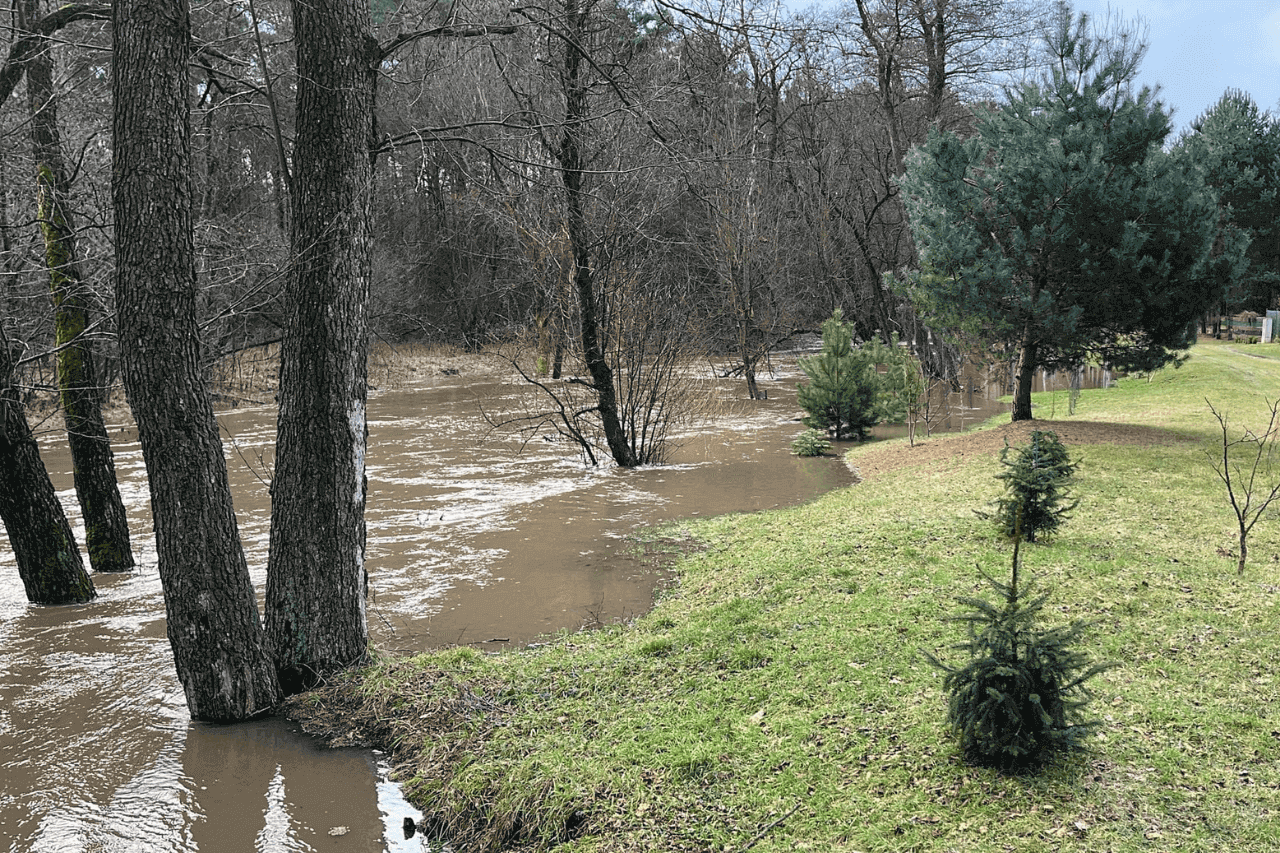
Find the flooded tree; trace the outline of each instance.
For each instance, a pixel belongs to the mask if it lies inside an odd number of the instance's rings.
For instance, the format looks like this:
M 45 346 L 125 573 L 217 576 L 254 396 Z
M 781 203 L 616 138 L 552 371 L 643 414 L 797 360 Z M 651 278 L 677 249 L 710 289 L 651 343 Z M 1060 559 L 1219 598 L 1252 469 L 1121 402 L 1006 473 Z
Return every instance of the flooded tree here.
M 563 320 L 574 329 L 571 372 L 584 372 L 555 387 L 539 382 L 555 407 L 545 418 L 595 461 L 591 443 L 599 439 L 616 465 L 630 467 L 659 461 L 676 406 L 679 366 L 692 349 L 685 274 L 673 274 L 669 244 L 656 236 L 669 223 L 676 176 L 656 151 L 667 143 L 652 95 L 664 71 L 663 43 L 653 18 L 607 0 L 567 0 L 544 8 L 524 7 L 515 11 L 529 23 L 527 40 L 515 41 L 499 65 L 523 128 L 509 139 L 512 163 L 528 174 L 519 181 L 531 185 L 533 199 L 521 199 L 520 223 L 532 222 L 529 212 L 545 209 L 547 213 L 531 244 L 542 246 L 540 267 L 554 270 L 545 285 L 549 295 L 534 309 L 543 326 Z
M 293 3 L 298 75 L 297 118 L 292 177 L 292 259 L 285 296 L 290 318 L 283 343 L 266 606 L 266 633 L 286 693 L 308 688 L 323 674 L 361 661 L 366 651 L 365 499 L 367 310 L 370 274 L 374 96 L 381 51 L 371 32 L 369 5 L 358 0 L 324 0 Z
M 39 454 L 38 445 L 27 420 L 20 392 L 15 379 L 15 360 L 9 339 L 0 328 L 0 516 L 6 529 L 28 600 L 36 604 L 59 604 L 84 603 L 96 597 L 94 586 L 86 571 L 71 528 Z
M 773 349 L 795 332 L 811 330 L 811 310 L 826 301 L 807 292 L 806 279 L 812 278 L 811 249 L 795 251 L 796 246 L 822 245 L 822 241 L 792 215 L 795 198 L 787 167 L 796 149 L 794 136 L 787 129 L 802 99 L 787 97 L 795 86 L 801 35 L 783 26 L 780 12 L 750 3 L 720 8 L 716 21 L 670 19 L 680 33 L 680 57 L 683 73 L 677 76 L 688 102 L 678 126 L 685 130 L 683 145 L 688 161 L 682 165 L 690 196 L 696 203 L 685 217 L 686 237 L 697 275 L 709 282 L 703 308 L 715 350 L 733 354 L 732 374 L 742 374 L 750 399 L 763 399 L 766 392 L 757 384 L 757 371 Z
M 75 220 L 68 199 L 70 186 L 62 153 L 52 61 L 46 42 L 33 52 L 26 61 L 28 116 L 35 166 L 37 209 L 54 312 L 57 382 L 73 465 L 75 488 L 85 526 L 85 543 L 93 570 L 105 572 L 130 571 L 134 565 L 125 510 L 118 487 L 113 455 L 102 413 L 103 396 L 90 337 L 92 296 L 83 277 L 77 248 Z M 19 6 L 19 17 L 25 29 L 38 19 L 39 0 L 24 0 Z
M 243 720 L 274 706 L 280 695 L 275 669 L 265 647 L 255 597 L 238 533 L 217 424 L 200 369 L 200 343 L 196 312 L 196 273 L 192 223 L 192 172 L 188 105 L 189 17 L 185 0 L 120 0 L 115 4 L 113 68 L 113 201 L 116 235 L 117 299 L 125 383 L 138 427 L 151 493 L 159 570 L 165 597 L 168 635 L 191 717 L 211 721 Z
M 564 110 L 559 133 L 551 152 L 557 162 L 564 191 L 565 226 L 572 257 L 571 278 L 579 321 L 580 345 L 595 395 L 596 407 L 611 456 L 620 467 L 633 467 L 640 464 L 619 416 L 618 397 L 613 366 L 606 357 L 599 314 L 599 294 L 591 255 L 592 237 L 588 232 L 586 209 L 590 199 L 590 190 L 585 184 L 590 167 L 584 131 L 590 116 L 589 95 L 595 83 L 594 65 L 587 53 L 593 20 L 594 0 L 565 0 L 562 21 L 548 25 L 562 53 L 561 80 L 564 98 Z

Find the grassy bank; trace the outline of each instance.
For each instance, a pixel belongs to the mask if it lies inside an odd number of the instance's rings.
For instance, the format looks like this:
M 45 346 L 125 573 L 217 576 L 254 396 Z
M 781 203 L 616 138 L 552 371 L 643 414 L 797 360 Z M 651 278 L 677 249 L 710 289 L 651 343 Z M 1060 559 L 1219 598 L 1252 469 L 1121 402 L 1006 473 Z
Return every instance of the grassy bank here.
M 961 764 L 945 730 L 941 675 L 922 660 L 921 648 L 946 656 L 961 628 L 943 621 L 958 595 L 986 594 L 975 566 L 1003 575 L 1010 550 L 974 512 L 996 495 L 997 453 L 1009 426 L 963 436 L 935 437 L 917 449 L 893 442 L 859 448 L 851 457 L 866 479 L 804 507 L 701 521 L 666 530 L 654 546 L 688 550 L 677 564 L 678 582 L 652 612 L 630 625 L 559 638 L 540 648 L 490 657 L 460 648 L 380 663 L 293 706 L 312 728 L 393 749 L 411 796 L 461 848 L 545 847 L 568 839 L 565 850 L 1271 851 L 1280 837 L 1280 724 L 1275 647 L 1280 620 L 1280 523 L 1268 517 L 1254 530 L 1245 577 L 1235 575 L 1233 517 L 1203 452 L 1217 431 L 1204 397 L 1241 425 L 1265 425 L 1261 393 L 1280 394 L 1280 350 L 1268 346 L 1199 345 L 1185 367 L 1122 381 L 1113 389 L 1083 392 L 1073 417 L 1052 424 L 1082 463 L 1076 489 L 1082 503 L 1055 540 L 1026 548 L 1025 567 L 1055 591 L 1047 611 L 1052 618 L 1097 620 L 1087 640 L 1091 657 L 1121 664 L 1095 680 L 1094 713 L 1104 722 L 1090 752 L 1029 777 L 1011 777 Z

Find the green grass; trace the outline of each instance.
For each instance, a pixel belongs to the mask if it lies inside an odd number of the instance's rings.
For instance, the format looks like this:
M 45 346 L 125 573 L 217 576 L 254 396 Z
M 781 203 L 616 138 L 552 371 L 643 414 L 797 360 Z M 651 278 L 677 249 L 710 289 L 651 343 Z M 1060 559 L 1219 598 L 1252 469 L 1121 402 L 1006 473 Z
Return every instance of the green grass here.
M 945 621 L 959 595 L 988 594 L 975 567 L 1006 576 L 1010 550 L 974 512 L 998 493 L 996 456 L 968 454 L 943 466 L 903 468 L 794 509 L 697 521 L 663 532 L 671 541 L 691 537 L 702 546 L 678 561 L 678 584 L 635 624 L 561 637 L 544 647 L 492 657 L 458 649 L 380 662 L 331 689 L 323 703 L 370 736 L 395 752 L 410 795 L 463 847 L 560 847 L 565 851 L 678 850 L 961 851 L 1272 851 L 1280 834 L 1280 724 L 1275 644 L 1280 623 L 1280 524 L 1268 516 L 1253 530 L 1247 573 L 1235 575 L 1233 516 L 1203 453 L 1218 430 L 1203 401 L 1208 397 L 1238 425 L 1255 425 L 1267 413 L 1262 394 L 1280 394 L 1280 347 L 1199 345 L 1187 365 L 1082 394 L 1073 419 L 1165 426 L 1177 441 L 1157 446 L 1092 445 L 1070 449 L 1083 460 L 1073 489 L 1081 504 L 1053 540 L 1025 548 L 1024 567 L 1054 592 L 1045 611 L 1051 618 L 1096 620 L 1086 651 L 1120 665 L 1095 679 L 1092 714 L 1104 722 L 1089 752 L 1053 764 L 1034 776 L 1008 776 L 963 764 L 946 730 L 941 674 L 923 660 L 922 648 L 947 658 L 961 628 Z M 1065 394 L 1037 398 L 1039 416 L 1066 415 Z

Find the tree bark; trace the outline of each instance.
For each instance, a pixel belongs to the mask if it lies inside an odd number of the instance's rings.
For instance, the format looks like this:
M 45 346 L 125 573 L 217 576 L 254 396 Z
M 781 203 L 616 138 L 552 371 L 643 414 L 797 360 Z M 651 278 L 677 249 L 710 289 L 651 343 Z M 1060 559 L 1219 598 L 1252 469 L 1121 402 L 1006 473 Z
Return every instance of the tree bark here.
M 114 7 L 113 100 L 113 199 L 116 235 L 117 296 L 124 377 L 138 428 L 150 485 L 160 575 L 165 595 L 168 637 L 192 718 L 215 721 L 242 720 L 264 711 L 280 699 L 273 665 L 265 651 L 256 603 L 238 533 L 217 424 L 200 372 L 192 211 L 193 194 L 188 99 L 189 17 L 185 0 L 118 0 Z
M 40 457 L 37 443 L 26 419 L 19 392 L 14 382 L 14 363 L 8 339 L 0 331 L 0 517 L 5 525 L 28 600 L 36 604 L 70 604 L 91 601 L 97 594 L 85 569 L 71 529 Z
M 43 237 L 53 305 L 57 348 L 57 380 L 72 461 L 75 487 L 85 527 L 85 544 L 93 570 L 103 572 L 130 571 L 134 566 L 126 514 L 119 490 L 110 442 L 101 411 L 103 398 L 98 381 L 93 348 L 85 336 L 90 324 L 90 302 L 80 270 L 73 216 L 64 200 L 70 192 L 62 156 L 52 72 L 52 58 L 44 44 L 27 60 L 27 87 L 30 128 L 36 170 L 37 212 Z M 38 0 L 24 0 L 20 9 L 24 26 L 38 17 Z
M 283 343 L 266 610 L 267 638 L 285 692 L 292 693 L 312 686 L 321 675 L 363 660 L 367 647 L 364 503 L 365 499 L 367 310 L 371 264 L 372 145 L 376 76 L 380 51 L 371 34 L 369 6 L 360 0 L 320 0 L 293 3 L 298 78 L 297 121 L 292 188 L 292 265 L 285 293 L 291 315 Z
M 1019 356 L 1019 366 L 1016 384 L 1011 421 L 1031 420 L 1034 416 L 1032 410 L 1031 395 L 1035 369 L 1037 365 L 1037 346 L 1035 341 L 1028 332 L 1022 343 Z
M 620 418 L 613 372 L 601 345 L 595 288 L 585 217 L 585 201 L 587 194 L 582 184 L 586 169 L 584 162 L 582 132 L 588 116 L 587 90 L 589 82 L 585 79 L 583 46 L 588 36 L 586 26 L 589 10 L 579 7 L 579 0 L 567 0 L 564 8 L 567 33 L 562 79 L 565 101 L 565 116 L 561 139 L 556 154 L 566 195 L 567 217 L 566 225 L 573 261 L 573 285 L 578 303 L 583 354 L 596 396 L 597 407 L 608 447 L 615 462 L 622 467 L 636 467 L 639 463 L 631 447 Z

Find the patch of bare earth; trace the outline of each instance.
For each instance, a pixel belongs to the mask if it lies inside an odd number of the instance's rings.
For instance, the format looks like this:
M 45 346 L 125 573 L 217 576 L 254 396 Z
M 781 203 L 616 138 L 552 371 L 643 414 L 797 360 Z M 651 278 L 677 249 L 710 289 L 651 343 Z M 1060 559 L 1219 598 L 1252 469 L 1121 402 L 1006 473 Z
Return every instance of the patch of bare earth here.
M 936 435 L 913 446 L 897 443 L 869 449 L 855 458 L 852 463 L 858 478 L 865 480 L 905 467 L 937 468 L 950 465 L 972 456 L 993 457 L 998 455 L 1005 445 L 1023 445 L 1029 442 L 1030 433 L 1035 430 L 1055 432 L 1062 443 L 1068 447 L 1091 444 L 1123 444 L 1145 446 L 1167 445 L 1180 441 L 1177 435 L 1166 430 L 1142 425 L 1084 421 L 1030 420 L 1009 423 L 996 428 L 942 436 Z

